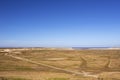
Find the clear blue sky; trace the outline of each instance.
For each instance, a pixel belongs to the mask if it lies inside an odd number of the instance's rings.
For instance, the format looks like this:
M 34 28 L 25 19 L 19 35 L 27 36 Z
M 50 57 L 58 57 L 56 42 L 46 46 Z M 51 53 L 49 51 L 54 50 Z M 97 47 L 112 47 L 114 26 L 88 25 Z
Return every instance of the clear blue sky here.
M 0 46 L 3 47 L 29 47 L 33 46 L 39 47 L 43 46 L 50 47 L 67 47 L 76 46 L 85 47 L 89 46 L 93 47 L 98 46 L 120 46 L 120 0 L 0 0 Z

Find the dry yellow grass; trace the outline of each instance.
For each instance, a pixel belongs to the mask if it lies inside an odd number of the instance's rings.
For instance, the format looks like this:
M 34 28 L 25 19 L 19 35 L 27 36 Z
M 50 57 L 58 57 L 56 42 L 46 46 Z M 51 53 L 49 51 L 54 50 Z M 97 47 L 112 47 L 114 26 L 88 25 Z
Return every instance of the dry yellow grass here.
M 120 78 L 120 50 L 22 50 L 17 51 L 17 50 L 13 52 L 9 53 L 10 55 L 17 56 L 41 63 L 56 67 L 73 71 L 81 72 L 83 71 L 88 72 L 92 75 L 96 74 L 103 78 L 103 80 L 119 80 Z M 35 80 L 52 80 L 57 79 L 78 80 L 97 80 L 97 78 L 95 78 L 88 76 L 69 74 L 63 71 L 61 71 L 49 68 L 48 67 L 35 64 L 24 61 L 18 60 L 7 56 L 2 53 L 0 53 L 0 76 L 11 77 L 17 77 L 30 79 Z

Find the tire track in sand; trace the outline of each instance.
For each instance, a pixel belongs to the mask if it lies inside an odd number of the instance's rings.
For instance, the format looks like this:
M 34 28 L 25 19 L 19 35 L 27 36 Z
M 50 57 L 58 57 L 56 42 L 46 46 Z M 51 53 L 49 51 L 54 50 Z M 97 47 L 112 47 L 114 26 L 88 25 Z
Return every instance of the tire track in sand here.
M 94 75 L 90 74 L 89 73 L 84 71 L 80 72 L 73 71 L 65 69 L 60 68 L 53 66 L 45 64 L 39 62 L 39 63 L 35 61 L 32 61 L 32 60 L 20 57 L 11 55 L 9 54 L 5 55 L 8 56 L 12 58 L 13 58 L 24 61 L 29 62 L 34 64 L 39 65 L 45 66 L 50 68 L 62 71 L 73 74 L 78 75 L 82 75 L 86 77 L 88 77 L 99 78 L 99 75 L 95 74 Z

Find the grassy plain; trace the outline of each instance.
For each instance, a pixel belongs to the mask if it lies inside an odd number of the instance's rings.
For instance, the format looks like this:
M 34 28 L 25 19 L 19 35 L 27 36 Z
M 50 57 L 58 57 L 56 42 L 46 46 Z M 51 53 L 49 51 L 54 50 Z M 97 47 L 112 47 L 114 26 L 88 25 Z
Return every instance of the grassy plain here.
M 5 53 L 3 49 L 0 49 L 1 50 L 0 55 L 0 80 L 120 80 L 120 50 L 50 50 L 46 49 L 41 50 L 35 49 L 20 50 L 16 49 L 14 50 L 8 49 L 10 50 L 6 52 Z M 29 62 L 30 61 L 28 61 L 17 59 L 9 56 L 7 55 L 11 55 L 26 59 L 33 61 L 37 62 L 35 63 Z M 40 64 L 35 64 L 37 63 L 42 63 L 42 64 L 49 65 L 49 66 L 40 65 Z M 54 69 L 57 68 L 63 69 L 64 70 Z M 83 74 L 76 74 L 76 72 L 81 73 Z M 50 66 L 55 67 L 55 68 L 48 67 Z M 72 72 L 68 73 L 70 72 L 69 71 L 74 71 Z M 93 76 L 97 76 L 98 77 L 93 77 Z M 68 71 L 64 71 L 65 70 L 66 70 Z

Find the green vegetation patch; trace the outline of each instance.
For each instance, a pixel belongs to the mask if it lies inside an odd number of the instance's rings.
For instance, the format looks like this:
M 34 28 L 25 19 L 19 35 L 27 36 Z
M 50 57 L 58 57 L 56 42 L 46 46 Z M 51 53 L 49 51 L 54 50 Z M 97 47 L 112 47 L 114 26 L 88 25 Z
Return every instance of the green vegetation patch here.
M 15 67 L 15 70 L 24 71 L 29 70 L 27 71 L 31 70 L 35 70 L 29 67 L 26 67 L 22 66 L 20 67 Z

